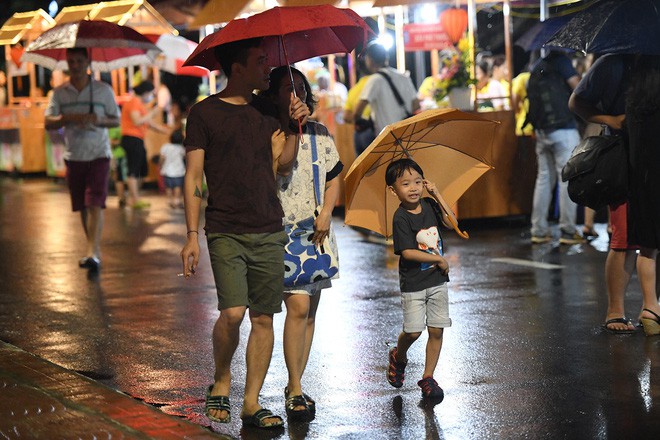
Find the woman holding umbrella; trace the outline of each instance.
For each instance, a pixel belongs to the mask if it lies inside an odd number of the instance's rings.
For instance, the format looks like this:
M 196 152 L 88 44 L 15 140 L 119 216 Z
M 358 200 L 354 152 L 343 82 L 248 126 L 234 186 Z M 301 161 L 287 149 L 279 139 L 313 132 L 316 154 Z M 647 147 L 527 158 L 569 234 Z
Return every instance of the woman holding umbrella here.
M 325 188 L 319 193 L 321 209 L 315 219 L 313 241 L 321 246 L 328 237 L 331 248 L 335 242 L 331 224 L 332 212 L 339 196 L 340 188 L 339 175 L 343 167 L 333 140 L 325 126 L 309 120 L 303 128 L 303 135 L 292 172 L 287 176 L 277 175 L 278 193 L 284 212 L 285 223 L 293 225 L 302 220 L 314 216 L 317 205 L 314 187 L 309 183 L 313 181 L 312 147 L 318 152 L 319 188 Z M 301 379 L 309 358 L 315 326 L 315 318 L 322 290 L 332 286 L 329 278 L 314 283 L 285 288 L 284 301 L 287 309 L 283 336 L 284 354 L 288 372 L 288 384 L 284 391 L 286 412 L 289 420 L 309 421 L 315 417 L 315 401 L 302 392 Z M 277 107 L 281 124 L 294 134 L 299 127 L 290 127 L 289 103 L 293 92 L 289 68 L 293 74 L 295 93 L 307 106 L 312 114 L 315 104 L 310 84 L 300 71 L 292 67 L 282 66 L 273 70 L 270 75 L 270 87 L 264 93 Z

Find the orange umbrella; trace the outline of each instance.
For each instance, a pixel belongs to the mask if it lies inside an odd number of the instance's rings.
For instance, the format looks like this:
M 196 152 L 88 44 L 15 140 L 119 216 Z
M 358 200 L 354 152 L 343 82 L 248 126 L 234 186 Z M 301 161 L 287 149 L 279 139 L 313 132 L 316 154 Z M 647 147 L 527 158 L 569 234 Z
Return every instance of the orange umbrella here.
M 385 170 L 392 161 L 403 158 L 413 158 L 424 170 L 424 177 L 434 183 L 449 206 L 453 205 L 474 182 L 490 169 L 492 145 L 499 122 L 486 119 L 476 114 L 466 113 L 453 109 L 436 109 L 425 111 L 412 117 L 387 126 L 361 155 L 354 162 L 345 177 L 346 205 L 345 223 L 374 231 L 388 237 L 392 234 L 392 217 L 399 204 L 398 199 L 388 191 L 385 182 Z M 468 234 L 461 232 L 455 224 L 454 229 L 466 239 Z

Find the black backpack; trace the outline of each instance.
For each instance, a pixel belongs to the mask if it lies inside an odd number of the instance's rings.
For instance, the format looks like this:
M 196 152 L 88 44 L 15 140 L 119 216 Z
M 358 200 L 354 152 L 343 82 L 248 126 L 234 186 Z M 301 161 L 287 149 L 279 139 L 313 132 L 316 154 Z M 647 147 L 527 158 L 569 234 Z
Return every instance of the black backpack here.
M 531 72 L 527 87 L 527 94 L 529 102 L 529 110 L 523 127 L 529 123 L 536 129 L 556 129 L 568 127 L 574 121 L 574 117 L 567 105 L 572 92 L 566 81 L 554 65 L 551 58 L 540 60 Z

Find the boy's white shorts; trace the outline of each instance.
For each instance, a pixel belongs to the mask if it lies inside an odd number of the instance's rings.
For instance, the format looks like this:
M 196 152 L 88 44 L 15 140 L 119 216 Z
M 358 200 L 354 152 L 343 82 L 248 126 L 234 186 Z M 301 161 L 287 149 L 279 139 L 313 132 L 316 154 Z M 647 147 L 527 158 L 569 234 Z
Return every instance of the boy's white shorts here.
M 401 292 L 401 300 L 403 311 L 403 331 L 407 333 L 412 333 L 421 332 L 427 327 L 443 328 L 452 326 L 448 311 L 448 293 L 447 282 L 443 284 L 415 292 Z

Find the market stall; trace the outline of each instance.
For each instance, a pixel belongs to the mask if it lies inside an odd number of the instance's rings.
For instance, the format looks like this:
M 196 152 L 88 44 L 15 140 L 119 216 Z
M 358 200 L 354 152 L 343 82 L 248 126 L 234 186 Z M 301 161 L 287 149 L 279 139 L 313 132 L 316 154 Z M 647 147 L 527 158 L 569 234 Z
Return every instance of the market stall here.
M 26 173 L 44 172 L 46 168 L 46 155 L 44 147 L 44 111 L 46 100 L 39 92 L 35 68 L 32 64 L 20 62 L 24 48 L 45 30 L 49 29 L 55 22 L 44 10 L 40 9 L 35 11 L 16 13 L 0 27 L 0 45 L 4 45 L 7 70 L 7 106 L 0 108 L 0 171 Z M 29 96 L 15 97 L 15 85 L 29 85 Z
M 53 21 L 56 25 L 88 19 L 93 20 L 104 20 L 121 25 L 128 26 L 145 35 L 179 34 L 177 30 L 173 27 L 145 0 L 118 0 L 63 8 Z M 46 140 L 49 164 L 48 173 L 58 175 L 62 174 L 64 170 L 64 163 L 59 159 L 63 154 L 64 145 L 61 133 L 50 133 Z M 127 78 L 132 77 L 132 67 L 127 73 L 126 69 L 119 69 L 111 72 L 112 84 L 120 106 L 127 96 Z M 162 145 L 169 141 L 169 136 L 149 129 L 145 138 L 145 146 L 148 158 L 158 154 Z M 146 181 L 156 181 L 158 177 L 157 166 L 149 161 L 149 172 Z

